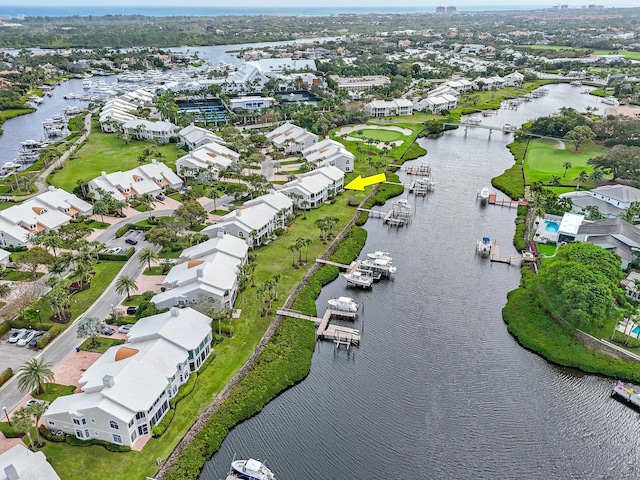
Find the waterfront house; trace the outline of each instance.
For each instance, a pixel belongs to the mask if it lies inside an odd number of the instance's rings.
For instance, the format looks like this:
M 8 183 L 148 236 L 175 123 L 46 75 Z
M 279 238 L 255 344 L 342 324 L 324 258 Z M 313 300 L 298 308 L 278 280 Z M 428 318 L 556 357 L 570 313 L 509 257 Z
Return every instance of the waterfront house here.
M 239 265 L 245 264 L 247 260 L 248 250 L 247 243 L 233 236 L 219 232 L 216 236 L 208 240 L 183 250 L 179 257 L 182 262 L 193 260 L 203 260 L 208 261 L 214 253 L 220 252 L 239 260 Z
M 300 152 L 310 147 L 318 142 L 318 136 L 299 126 L 287 122 L 265 135 L 271 141 L 276 148 L 282 149 L 287 153 L 293 153 Z
M 100 176 L 88 182 L 89 189 L 97 200 L 100 196 L 99 189 L 102 189 L 113 194 L 115 199 L 127 201 L 133 197 L 147 193 L 155 196 L 163 192 L 168 188 L 176 189 L 182 186 L 182 180 L 170 169 L 164 163 L 154 160 L 149 164 L 140 166 L 125 172 L 119 171 L 108 174 L 103 171 Z
M 559 197 L 571 199 L 573 205 L 572 211 L 576 213 L 583 211 L 586 207 L 593 206 L 597 207 L 599 212 L 607 218 L 613 218 L 619 216 L 635 202 L 640 202 L 640 189 L 625 185 L 614 184 L 601 186 L 588 191 L 584 190 L 580 190 L 561 194 Z
M 615 253 L 621 258 L 621 265 L 624 270 L 633 260 L 635 253 L 640 247 L 640 229 L 627 222 L 619 217 L 589 222 L 585 222 L 581 225 L 575 237 L 575 241 L 583 241 L 595 244 Z
M 240 154 L 223 145 L 212 142 L 203 145 L 185 155 L 176 161 L 176 169 L 179 176 L 192 178 L 197 176 L 200 170 L 206 170 L 212 174 L 216 180 L 221 170 L 229 167 L 239 160 Z
M 309 164 L 315 167 L 332 166 L 336 167 L 342 171 L 348 173 L 354 170 L 355 156 L 350 152 L 340 143 L 331 139 L 325 139 L 317 143 L 302 150 L 302 154 Z
M 407 116 L 413 114 L 413 105 L 411 101 L 406 99 L 395 99 L 390 101 L 382 100 L 375 100 L 364 105 L 364 110 L 367 115 L 373 117 L 396 116 Z
M 234 97 L 229 97 L 230 109 L 236 113 L 241 114 L 243 110 L 257 110 L 269 108 L 274 105 L 276 101 L 273 97 L 269 97 L 260 95 L 241 95 Z
M 44 453 L 40 451 L 34 452 L 21 443 L 10 448 L 0 455 L 0 480 L 60 480 L 60 478 L 46 458 Z
M 626 296 L 631 299 L 637 302 L 640 302 L 640 286 L 639 288 L 640 280 L 640 273 L 631 270 L 625 279 L 621 280 L 621 283 L 625 291 Z
M 56 187 L 50 186 L 47 191 L 22 203 L 0 211 L 0 246 L 23 246 L 28 244 L 30 235 L 41 231 L 50 232 L 70 223 L 74 219 L 92 214 L 92 206 L 76 196 Z
M 343 189 L 344 176 L 344 172 L 333 166 L 325 166 L 312 171 L 292 181 L 285 183 L 281 192 L 292 197 L 299 208 L 305 209 L 314 208 L 318 206 Z
M 373 75 L 358 77 L 341 77 L 337 75 L 330 75 L 330 77 L 336 84 L 338 89 L 343 89 L 351 93 L 356 93 L 368 91 L 374 88 L 383 86 L 389 84 L 390 80 L 387 76 L 381 75 Z
M 160 121 L 151 121 L 140 119 L 136 119 L 125 122 L 122 126 L 123 132 L 138 140 L 155 140 L 161 143 L 168 143 L 172 137 L 175 137 L 178 127 L 170 122 Z
M 111 347 L 91 366 L 79 378 L 82 393 L 57 397 L 49 406 L 43 417 L 44 424 L 51 430 L 60 430 L 81 440 L 97 439 L 120 445 L 132 446 L 151 433 L 151 428 L 160 421 L 169 409 L 169 400 L 176 395 L 180 386 L 188 381 L 191 373 L 197 371 L 212 351 L 211 318 L 190 308 L 180 309 L 174 308 L 169 311 L 149 317 L 142 318 L 133 326 L 128 334 L 129 343 Z
M 218 223 L 205 228 L 200 232 L 212 238 L 218 236 L 219 232 L 230 234 L 243 240 L 250 246 L 254 247 L 263 244 L 269 240 L 276 230 L 284 228 L 287 220 L 293 213 L 293 202 L 287 195 L 273 190 L 268 194 L 264 195 L 247 202 L 241 207 L 223 216 Z
M 191 124 L 178 132 L 178 145 L 186 147 L 190 151 L 200 147 L 206 144 L 213 143 L 224 145 L 225 143 L 223 139 L 209 130 Z

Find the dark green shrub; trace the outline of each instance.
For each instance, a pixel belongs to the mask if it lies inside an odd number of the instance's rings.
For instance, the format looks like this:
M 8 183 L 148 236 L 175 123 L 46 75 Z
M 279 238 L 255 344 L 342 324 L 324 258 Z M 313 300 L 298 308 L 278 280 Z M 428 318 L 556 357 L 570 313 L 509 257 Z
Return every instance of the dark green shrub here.
M 127 261 L 135 252 L 135 247 L 131 246 L 125 253 L 121 254 L 99 253 L 98 258 L 99 260 L 120 261 Z
M 11 328 L 11 324 L 7 321 L 6 321 L 0 324 L 0 335 L 2 335 L 9 331 Z
M 13 372 L 12 368 L 8 367 L 4 371 L 0 373 L 0 386 L 1 386 L 13 376 Z
M 109 451 L 114 452 L 130 452 L 131 448 L 127 446 L 114 444 L 101 440 L 93 439 L 87 440 L 83 440 L 79 439 L 73 435 L 65 435 L 65 442 L 73 446 L 83 447 L 95 445 L 103 447 Z
M 163 435 L 170 424 L 175 414 L 175 408 L 170 408 L 162 419 L 156 425 L 152 427 L 152 437 L 157 438 Z
M 54 442 L 65 442 L 65 435 L 53 435 L 51 431 L 44 425 L 40 425 L 38 429 L 42 437 L 49 441 Z
M 178 403 L 192 392 L 195 387 L 197 380 L 198 375 L 197 372 L 193 372 L 188 381 L 182 385 L 180 387 L 175 397 L 170 400 L 170 408 L 175 408 Z
M 38 349 L 42 349 L 49 343 L 57 336 L 61 333 L 62 327 L 57 324 L 53 324 L 47 332 L 38 339 L 37 344 Z

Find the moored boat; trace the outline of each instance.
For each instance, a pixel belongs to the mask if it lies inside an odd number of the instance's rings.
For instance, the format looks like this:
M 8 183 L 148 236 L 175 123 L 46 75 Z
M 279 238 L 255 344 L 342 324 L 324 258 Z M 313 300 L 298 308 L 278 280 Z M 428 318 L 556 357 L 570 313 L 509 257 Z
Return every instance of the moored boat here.
M 373 280 L 372 276 L 371 276 L 359 271 L 352 272 L 343 274 L 343 276 L 347 281 L 348 285 L 356 286 L 364 288 L 369 288 L 373 285 Z
M 477 240 L 477 246 L 476 253 L 479 254 L 483 257 L 488 257 L 490 253 L 491 246 L 491 242 L 489 237 L 484 237 L 480 240 Z
M 372 253 L 368 253 L 367 256 L 371 259 L 385 259 L 391 261 L 392 261 L 392 258 L 390 253 L 389 252 L 381 251 L 377 251 Z
M 488 200 L 489 196 L 489 189 L 488 187 L 484 187 L 480 190 L 479 195 L 479 197 L 482 202 L 486 202 Z
M 336 299 L 329 299 L 328 303 L 331 308 L 335 310 L 356 313 L 360 306 L 350 297 L 339 297 Z
M 390 276 L 396 273 L 396 268 L 389 259 L 379 258 L 375 259 L 366 259 L 362 261 L 360 265 L 360 269 L 366 272 L 370 271 L 374 273 L 379 273 L 385 276 Z
M 253 459 L 247 460 L 234 460 L 231 465 L 232 474 L 239 478 L 250 480 L 275 480 L 274 474 L 260 461 Z

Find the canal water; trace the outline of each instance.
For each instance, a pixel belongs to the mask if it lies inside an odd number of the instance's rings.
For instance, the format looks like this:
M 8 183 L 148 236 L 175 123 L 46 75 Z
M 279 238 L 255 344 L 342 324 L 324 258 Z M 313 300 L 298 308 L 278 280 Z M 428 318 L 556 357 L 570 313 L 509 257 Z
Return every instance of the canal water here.
M 354 326 L 363 331 L 362 346 L 347 354 L 344 347 L 335 353 L 331 342 L 318 343 L 309 377 L 268 404 L 261 413 L 235 428 L 202 472 L 202 480 L 224 479 L 233 457 L 264 459 L 279 480 L 323 479 L 576 478 L 638 478 L 640 424 L 637 413 L 609 397 L 612 380 L 557 367 L 519 346 L 507 331 L 500 314 L 509 291 L 517 287 L 520 276 L 517 268 L 491 263 L 474 255 L 476 240 L 486 235 L 499 242 L 502 257 L 517 254 L 512 246 L 515 210 L 497 206 L 481 207 L 476 201 L 477 191 L 514 162 L 506 147 L 513 135 L 477 129 L 458 129 L 435 139 L 422 139 L 437 186 L 426 198 L 406 197 L 416 206 L 412 224 L 399 230 L 383 226 L 379 219 L 370 219 L 365 226 L 369 235 L 362 254 L 382 249 L 391 252 L 398 270 L 394 281 L 381 281 L 370 291 L 347 289 L 342 277 L 324 288 L 316 304 L 322 313 L 329 298 L 348 295 L 364 306 L 364 313 Z M 569 85 L 555 85 L 546 97 L 481 120 L 488 125 L 519 124 L 530 118 L 551 113 L 563 105 L 582 110 L 587 106 L 605 106 Z

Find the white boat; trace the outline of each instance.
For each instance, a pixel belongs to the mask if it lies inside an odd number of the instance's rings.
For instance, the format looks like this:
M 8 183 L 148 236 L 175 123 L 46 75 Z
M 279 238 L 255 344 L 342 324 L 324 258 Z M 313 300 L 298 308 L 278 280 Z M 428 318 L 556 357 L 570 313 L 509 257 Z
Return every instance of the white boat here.
M 477 248 L 476 253 L 482 256 L 483 257 L 488 257 L 490 253 L 491 246 L 491 242 L 489 237 L 483 237 L 482 239 L 477 241 Z
M 329 299 L 328 303 L 331 308 L 335 310 L 356 313 L 359 307 L 359 305 L 350 297 L 340 297 L 336 299 Z
M 367 256 L 371 259 L 385 259 L 389 261 L 393 261 L 390 253 L 389 252 L 381 251 L 377 251 L 372 253 L 368 253 Z
M 90 89 L 92 86 L 92 81 L 88 79 L 84 79 L 82 83 L 82 88 L 86 90 Z
M 360 265 L 363 270 L 367 271 L 371 271 L 375 273 L 380 273 L 385 276 L 389 276 L 395 274 L 396 270 L 396 267 L 392 265 L 391 261 L 387 259 L 378 258 L 373 260 L 369 259 L 363 260 Z
M 428 177 L 421 177 L 416 180 L 416 184 L 423 186 L 430 187 L 435 186 L 435 182 L 430 179 L 432 178 Z
M 602 102 L 603 103 L 608 104 L 606 105 L 618 106 L 619 103 L 615 97 L 607 97 L 603 99 Z
M 488 200 L 489 196 L 489 189 L 488 187 L 484 187 L 480 190 L 479 195 L 479 196 L 482 202 L 486 202 Z
M 582 86 L 582 82 L 579 80 L 575 80 L 571 82 L 570 81 L 570 85 L 574 87 L 578 87 Z
M 509 123 L 505 123 L 503 126 L 503 131 L 504 133 L 515 132 L 517 128 L 516 126 Z
M 350 285 L 357 286 L 365 288 L 369 288 L 373 285 L 373 280 L 372 276 L 371 276 L 359 271 L 348 273 L 343 274 L 343 277 L 347 280 L 347 284 Z
M 236 460 L 232 462 L 231 467 L 232 473 L 238 478 L 250 480 L 275 480 L 274 474 L 260 461 L 253 459 L 247 460 Z

